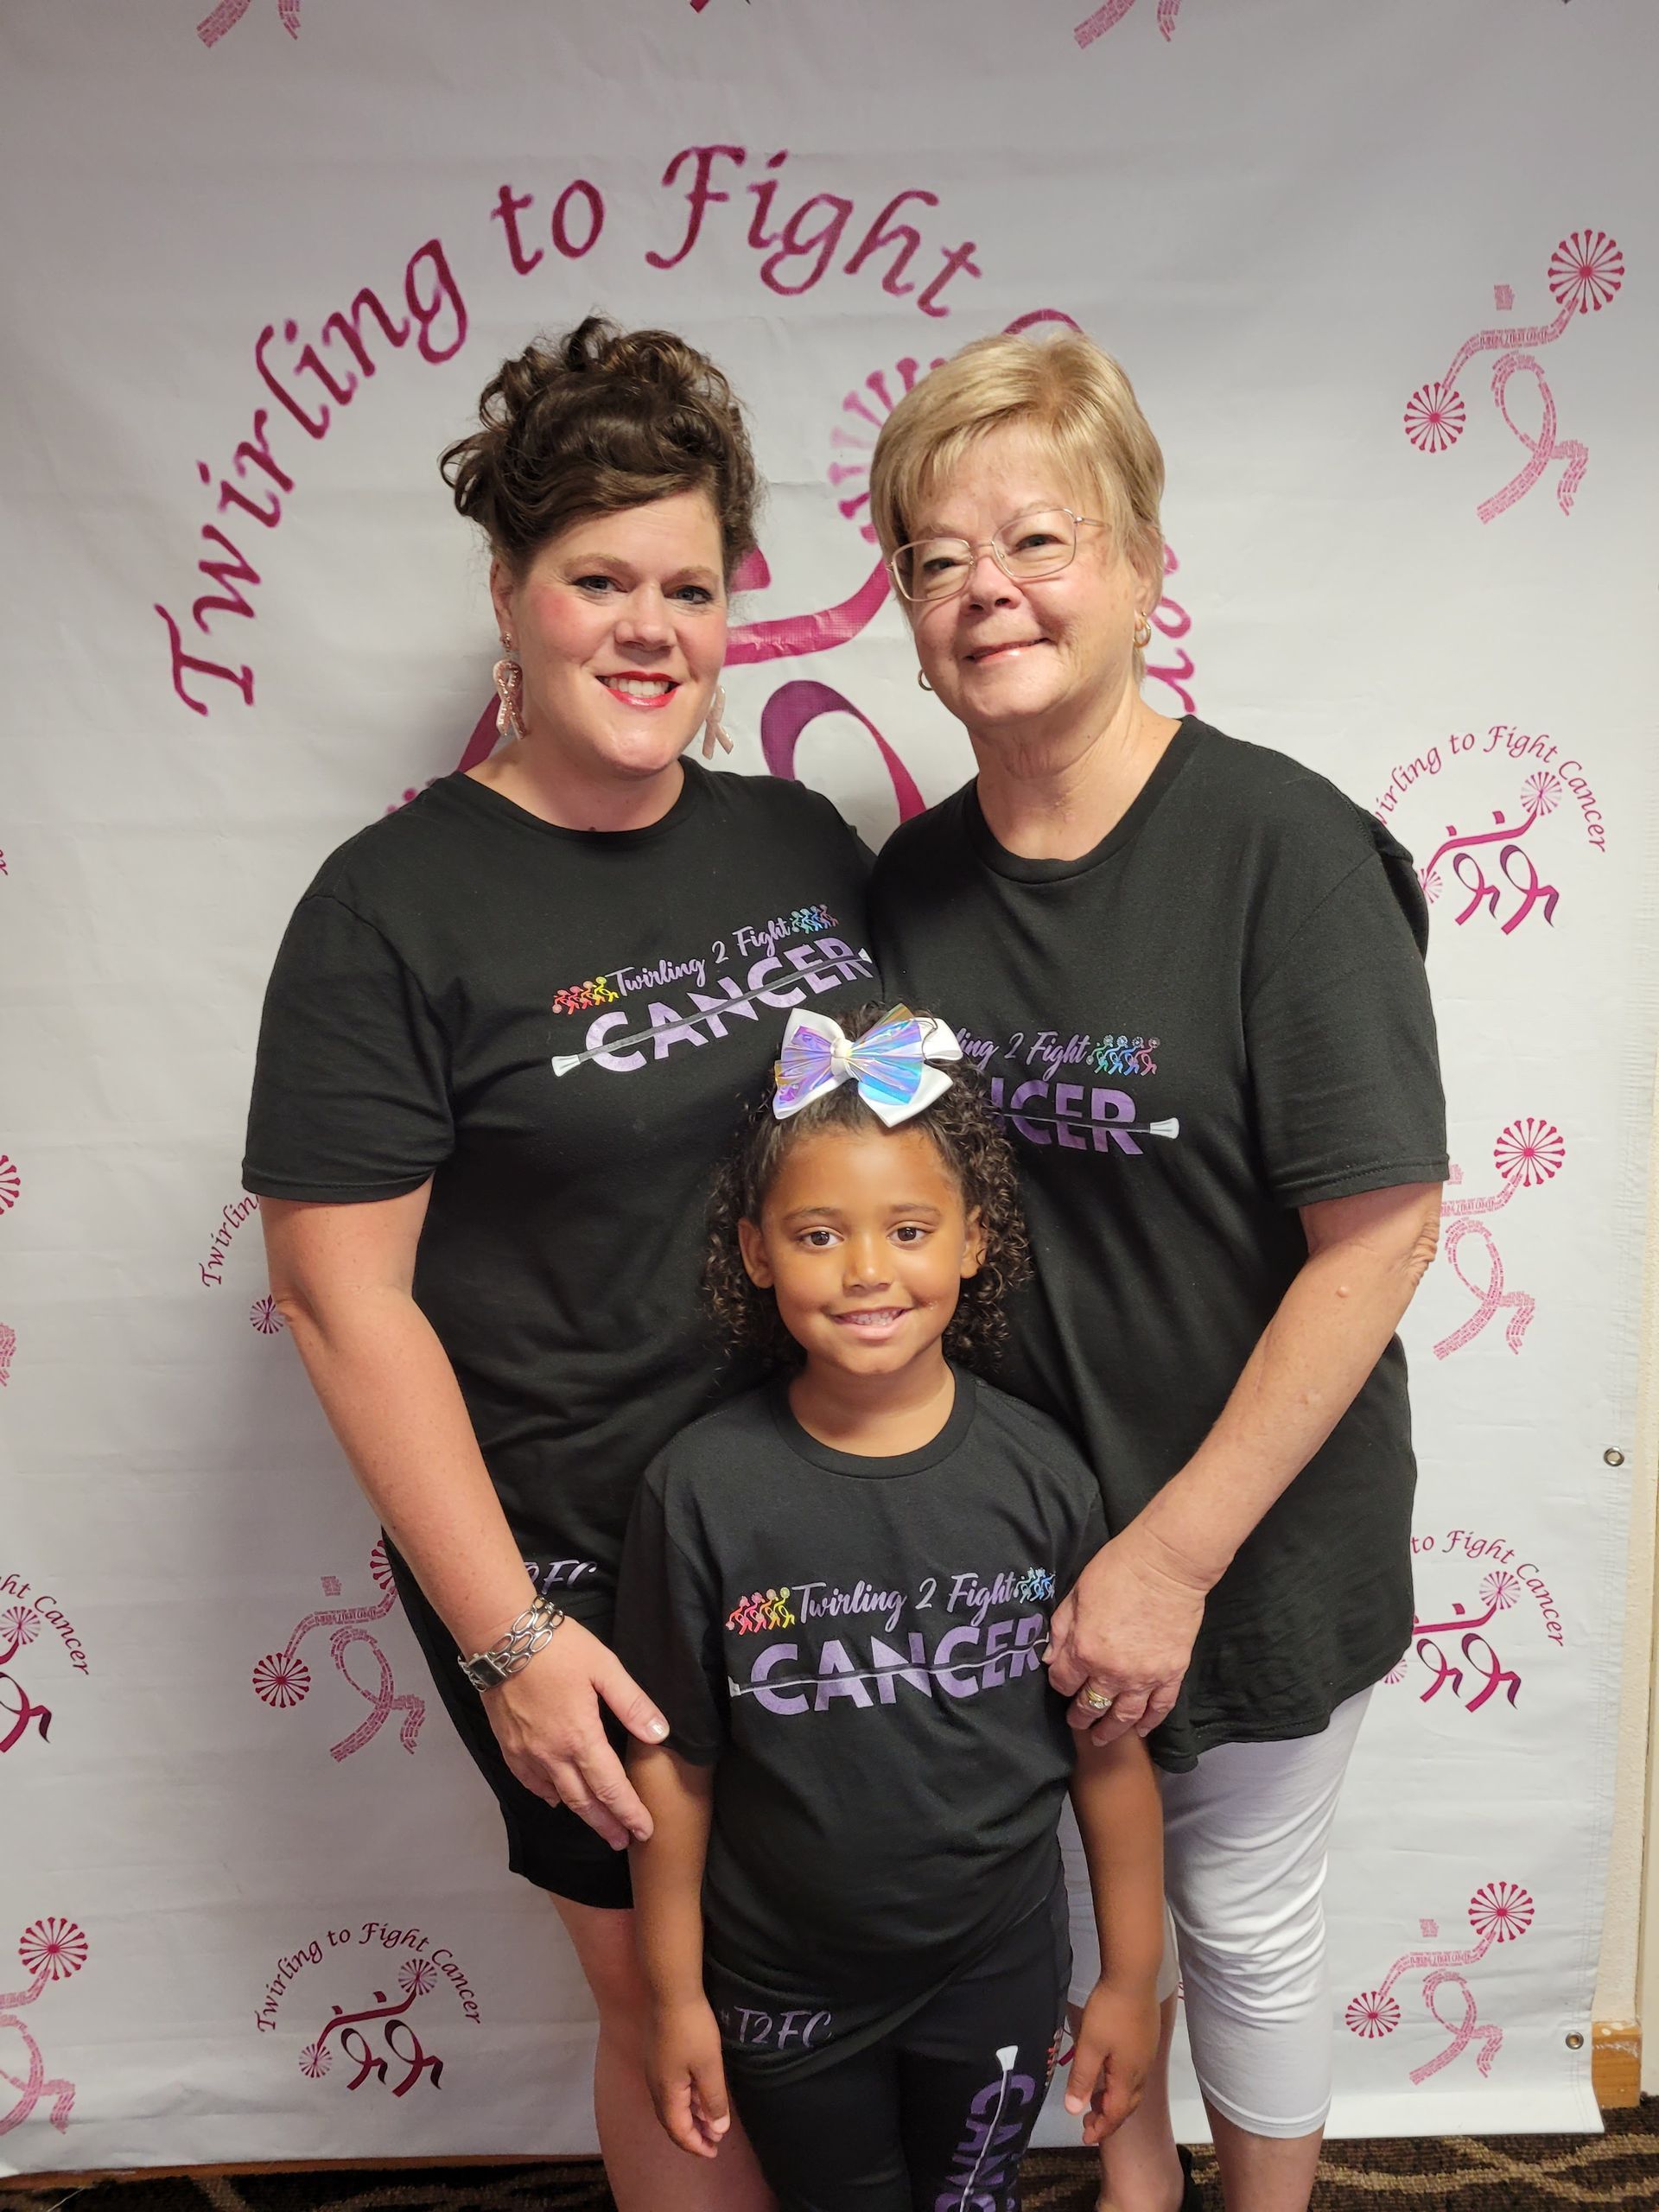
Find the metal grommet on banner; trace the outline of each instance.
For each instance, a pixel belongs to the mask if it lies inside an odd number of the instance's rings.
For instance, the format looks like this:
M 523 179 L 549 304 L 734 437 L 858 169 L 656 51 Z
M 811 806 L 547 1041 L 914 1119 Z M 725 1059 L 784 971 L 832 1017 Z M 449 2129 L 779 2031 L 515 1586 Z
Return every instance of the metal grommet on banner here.
M 1583 2049 L 1585 2040 L 1583 2034 L 1579 2031 L 1572 2031 L 1567 2034 L 1565 2039 L 1567 2049 L 1577 2050 Z
M 1605 1464 L 1611 1467 L 1621 1466 L 1624 1462 L 1624 1455 L 1622 1451 L 1615 1447 L 1610 1447 L 1604 1452 L 1603 1456 Z

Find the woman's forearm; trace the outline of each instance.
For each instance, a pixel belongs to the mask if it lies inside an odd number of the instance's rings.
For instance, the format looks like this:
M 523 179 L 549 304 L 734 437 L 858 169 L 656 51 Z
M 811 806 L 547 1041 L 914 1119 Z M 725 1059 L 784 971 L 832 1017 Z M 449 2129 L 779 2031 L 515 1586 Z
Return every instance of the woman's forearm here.
M 634 1745 L 629 1749 L 628 1776 L 652 1819 L 650 1840 L 630 1846 L 638 1948 L 644 1976 L 658 2010 L 702 1999 L 703 1931 L 701 1896 L 711 1815 L 713 1769 L 686 1761 L 667 1747 Z
M 1086 1858 L 1100 1948 L 1100 1977 L 1127 1988 L 1155 1986 L 1164 1951 L 1163 1840 L 1161 1802 L 1150 1758 L 1140 1737 L 1130 1735 L 1102 1747 L 1079 1736 L 1071 1793 Z
M 471 1653 L 493 1643 L 531 1599 L 524 1561 L 487 1474 L 450 1362 L 426 1318 L 404 1289 L 375 1286 L 329 1300 L 279 1288 L 277 1299 L 316 1395 L 366 1497 L 461 1649 Z
M 1439 1185 L 1408 1185 L 1303 1209 L 1310 1253 L 1257 1344 L 1214 1427 L 1185 1467 L 1160 1491 L 1132 1526 L 1173 1575 L 1206 1591 L 1221 1578 L 1244 1539 L 1325 1442 L 1382 1357 L 1434 1254 L 1439 1211 Z

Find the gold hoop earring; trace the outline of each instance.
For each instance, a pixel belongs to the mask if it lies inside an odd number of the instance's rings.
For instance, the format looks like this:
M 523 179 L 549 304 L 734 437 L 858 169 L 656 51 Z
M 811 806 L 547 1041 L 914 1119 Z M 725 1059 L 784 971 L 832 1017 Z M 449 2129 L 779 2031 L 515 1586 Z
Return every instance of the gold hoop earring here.
M 931 693 L 933 689 L 924 671 L 918 669 L 916 678 L 918 687 L 925 692 Z
M 503 642 L 503 656 L 493 664 L 493 678 L 499 702 L 496 725 L 500 737 L 510 740 L 521 740 L 526 735 L 522 716 L 523 692 L 523 670 L 518 657 Z
M 733 741 L 723 725 L 726 700 L 723 688 L 717 684 L 713 694 L 702 734 L 702 749 L 704 760 L 713 760 L 717 745 L 728 753 L 734 750 Z
M 1138 616 L 1133 639 L 1135 647 L 1138 650 L 1143 650 L 1150 645 L 1153 634 L 1153 628 L 1149 617 L 1143 613 Z

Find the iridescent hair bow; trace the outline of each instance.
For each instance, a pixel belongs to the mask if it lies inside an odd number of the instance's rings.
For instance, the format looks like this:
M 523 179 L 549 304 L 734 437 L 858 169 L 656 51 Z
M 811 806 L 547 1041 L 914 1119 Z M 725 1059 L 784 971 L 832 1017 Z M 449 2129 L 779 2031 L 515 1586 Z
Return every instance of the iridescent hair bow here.
M 790 1015 L 775 1072 L 776 1091 L 772 1108 L 777 1119 L 785 1120 L 845 1082 L 855 1082 L 861 1098 L 886 1126 L 893 1128 L 931 1106 L 950 1085 L 952 1078 L 932 1062 L 961 1060 L 961 1047 L 946 1025 L 932 1016 L 918 1016 L 903 1005 L 893 1007 L 874 1027 L 856 1040 L 849 1039 L 832 1017 L 799 1009 Z

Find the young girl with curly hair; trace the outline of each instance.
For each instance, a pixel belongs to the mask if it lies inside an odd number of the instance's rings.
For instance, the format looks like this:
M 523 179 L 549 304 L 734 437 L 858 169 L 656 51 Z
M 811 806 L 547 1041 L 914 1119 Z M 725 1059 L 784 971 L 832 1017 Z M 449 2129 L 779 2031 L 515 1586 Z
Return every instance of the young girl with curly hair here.
M 1072 1732 L 1041 1663 L 1051 1610 L 1105 1538 L 1097 1483 L 1058 1427 L 971 1372 L 1001 1338 L 1004 1294 L 1027 1270 L 1011 1150 L 942 1021 L 867 1007 L 844 1021 L 803 1010 L 790 1017 L 772 1096 L 757 1109 L 716 1190 L 704 1284 L 728 1338 L 772 1356 L 774 1379 L 686 1428 L 651 1465 L 634 1506 L 619 1592 L 617 1648 L 670 1723 L 666 1743 L 631 1748 L 629 1770 L 653 1827 L 632 1849 L 638 1932 L 652 2006 L 645 2065 L 659 2119 L 683 2149 L 713 2158 L 730 2129 L 727 2087 L 784 2212 L 1004 2212 L 1054 2063 L 1069 1980 L 1068 1916 L 1057 1827 L 1069 1785 L 1086 1849 L 1102 1956 L 1079 2028 L 1065 2101 L 1097 2142 L 1131 2111 L 1157 2047 L 1163 1929 L 1160 1802 L 1144 1744 L 1132 1734 L 1101 1750 Z

